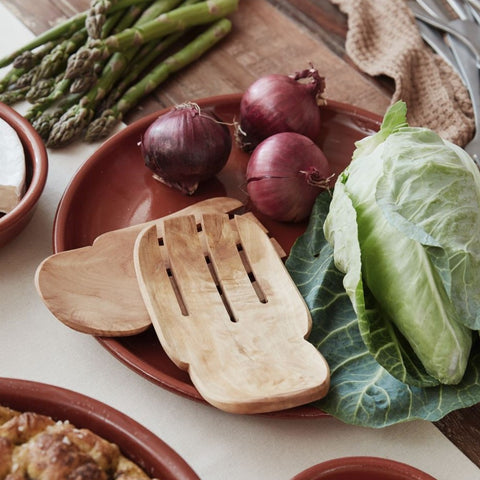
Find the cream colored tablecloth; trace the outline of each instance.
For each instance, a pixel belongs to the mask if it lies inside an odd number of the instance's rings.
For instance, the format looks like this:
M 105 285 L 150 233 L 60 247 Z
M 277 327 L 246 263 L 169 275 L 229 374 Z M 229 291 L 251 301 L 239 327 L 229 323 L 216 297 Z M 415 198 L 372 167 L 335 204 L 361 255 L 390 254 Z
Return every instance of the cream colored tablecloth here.
M 309 420 L 230 415 L 166 391 L 134 373 L 108 353 L 92 337 L 72 331 L 55 319 L 41 301 L 34 287 L 34 273 L 39 263 L 52 253 L 51 236 L 54 214 L 63 191 L 77 169 L 99 145 L 78 144 L 60 151 L 49 151 L 50 170 L 46 187 L 32 221 L 16 240 L 0 249 L 0 376 L 38 381 L 70 389 L 97 399 L 125 413 L 155 433 L 181 455 L 203 480 L 286 480 L 316 463 L 341 456 L 370 455 L 385 457 L 408 463 L 429 473 L 439 480 L 480 480 L 480 470 L 471 462 L 430 423 L 417 421 L 377 430 L 348 426 L 332 418 Z M 33 35 L 0 4 L 0 55 L 6 54 Z

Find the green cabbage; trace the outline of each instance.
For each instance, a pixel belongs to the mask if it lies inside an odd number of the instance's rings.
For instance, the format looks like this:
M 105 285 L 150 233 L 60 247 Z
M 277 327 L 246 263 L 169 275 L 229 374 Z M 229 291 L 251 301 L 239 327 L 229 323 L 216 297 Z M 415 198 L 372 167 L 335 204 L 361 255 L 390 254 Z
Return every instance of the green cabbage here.
M 286 262 L 287 268 L 309 307 L 312 317 L 312 329 L 308 339 L 326 358 L 332 372 L 328 396 L 312 405 L 348 423 L 373 427 L 382 427 L 407 420 L 422 419 L 434 422 L 454 410 L 480 403 L 480 244 L 480 174 L 472 159 L 461 149 L 445 141 L 429 129 L 409 127 L 406 123 L 406 105 L 400 102 L 388 109 L 379 133 L 357 142 L 351 165 L 339 176 L 333 192 L 324 192 L 318 196 L 306 231 L 295 243 Z
M 443 140 L 429 129 L 408 127 L 406 123 L 406 106 L 402 101 L 389 108 L 379 132 L 358 142 L 352 162 L 340 176 L 335 186 L 329 212 L 324 225 L 325 238 L 333 245 L 335 265 L 345 274 L 344 286 L 355 310 L 362 339 L 377 362 L 400 381 L 417 386 L 431 386 L 439 383 L 456 385 L 463 378 L 471 352 L 472 332 L 480 327 L 480 174 L 470 157 L 461 149 Z

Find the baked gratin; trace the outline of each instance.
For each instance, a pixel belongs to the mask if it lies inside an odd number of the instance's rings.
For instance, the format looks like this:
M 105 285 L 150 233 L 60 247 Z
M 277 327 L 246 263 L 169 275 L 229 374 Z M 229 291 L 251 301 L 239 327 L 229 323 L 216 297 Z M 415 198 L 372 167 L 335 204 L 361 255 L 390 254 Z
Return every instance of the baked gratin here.
M 0 480 L 150 480 L 149 476 L 138 466 L 123 455 L 117 445 L 104 439 L 87 429 L 77 428 L 68 421 L 55 421 L 50 417 L 31 412 L 19 412 L 0 405 Z

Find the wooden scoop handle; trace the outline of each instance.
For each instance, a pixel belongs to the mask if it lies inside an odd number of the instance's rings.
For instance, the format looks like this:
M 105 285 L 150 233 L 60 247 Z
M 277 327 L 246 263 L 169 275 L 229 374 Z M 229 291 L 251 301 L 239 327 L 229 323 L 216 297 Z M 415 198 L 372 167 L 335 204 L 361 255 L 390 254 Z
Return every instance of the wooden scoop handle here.
M 256 413 L 289 408 L 322 398 L 329 388 L 329 367 L 317 349 L 305 339 L 309 332 L 311 321 L 308 309 L 273 245 L 263 229 L 251 217 L 235 216 L 233 220 L 222 214 L 204 214 L 200 232 L 194 218 L 189 216 L 176 217 L 165 222 L 163 240 L 160 245 L 155 230 L 147 227 L 139 234 L 134 247 L 134 261 L 141 292 L 156 332 L 166 353 L 178 367 L 189 372 L 192 382 L 206 401 L 223 410 L 238 413 Z M 209 253 L 205 256 L 204 241 Z

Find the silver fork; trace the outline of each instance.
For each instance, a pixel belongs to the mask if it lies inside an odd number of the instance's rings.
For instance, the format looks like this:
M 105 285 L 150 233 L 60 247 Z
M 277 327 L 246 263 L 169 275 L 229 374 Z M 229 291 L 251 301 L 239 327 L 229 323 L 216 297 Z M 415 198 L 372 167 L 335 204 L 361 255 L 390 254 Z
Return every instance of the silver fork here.
M 466 1 L 459 0 L 447 0 L 450 5 L 455 12 L 461 20 L 467 20 L 476 22 L 477 24 L 480 23 L 480 0 L 464 0 Z
M 451 46 L 465 82 L 470 94 L 474 114 L 475 126 L 475 134 L 468 144 L 464 146 L 464 150 L 468 153 L 480 169 L 480 78 L 477 60 L 473 56 L 471 51 L 456 38 L 450 38 Z M 478 19 L 474 12 L 474 10 L 469 3 L 466 3 L 459 0 L 447 0 L 459 18 L 459 22 L 463 22 L 463 24 L 474 24 L 477 28 L 476 34 L 480 38 L 480 26 L 476 22 Z
M 410 2 L 410 6 L 416 18 L 457 38 L 463 42 L 474 54 L 480 66 L 480 37 L 478 34 L 478 25 L 474 21 L 457 19 L 451 20 L 445 20 L 444 18 L 430 14 L 425 11 L 425 5 L 429 5 L 428 10 L 431 11 L 430 6 L 435 4 L 435 2 L 426 2 L 418 0 L 416 5 L 415 2 Z M 439 8 L 436 4 L 435 10 Z
M 448 34 L 447 37 L 448 44 L 452 50 L 455 61 L 452 66 L 456 67 L 468 90 L 470 95 L 474 114 L 475 126 L 475 132 L 474 136 L 466 146 L 464 146 L 464 150 L 470 155 L 480 169 L 480 80 L 476 55 L 463 39 L 459 37 L 458 32 L 466 36 L 475 33 L 475 38 L 480 38 L 480 26 L 474 22 L 474 16 L 470 9 L 465 8 L 461 3 L 456 0 L 449 0 L 449 1 L 459 17 L 455 22 L 455 28 L 458 35 Z M 442 9 L 439 4 L 433 0 L 417 0 L 417 4 L 411 5 L 412 9 L 417 19 L 422 20 L 432 18 L 440 24 L 448 26 L 451 22 L 447 13 Z

